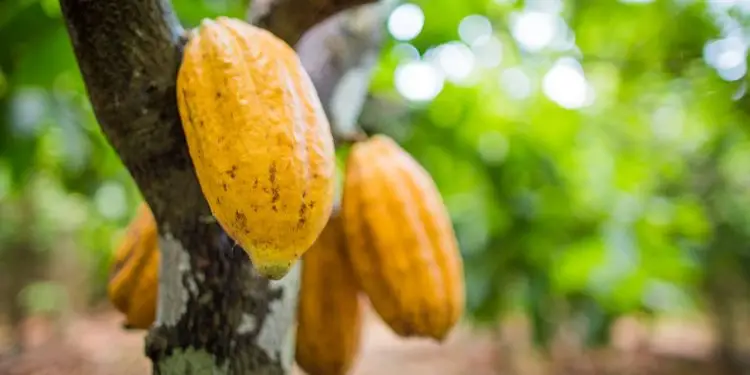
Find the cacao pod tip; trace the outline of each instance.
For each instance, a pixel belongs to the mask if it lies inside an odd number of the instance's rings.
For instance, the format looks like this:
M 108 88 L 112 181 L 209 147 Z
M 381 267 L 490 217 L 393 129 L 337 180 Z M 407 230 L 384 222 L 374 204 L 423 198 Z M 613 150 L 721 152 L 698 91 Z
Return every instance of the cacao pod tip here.
M 270 263 L 256 264 L 254 265 L 257 272 L 262 276 L 267 278 L 271 280 L 280 280 L 287 275 L 291 268 L 294 262 L 284 262 L 280 263 Z
M 368 135 L 361 131 L 353 131 L 351 132 L 343 133 L 334 138 L 337 144 L 346 145 L 354 144 L 360 142 L 364 142 L 368 140 Z
M 399 147 L 400 147 L 396 141 L 388 135 L 378 133 L 380 134 L 375 134 L 369 137 L 368 141 L 379 143 L 385 143 L 391 145 L 395 145 Z
M 450 331 L 445 331 L 447 332 L 442 332 L 431 335 L 431 338 L 438 344 L 442 344 L 447 340 L 450 335 Z
M 201 27 L 209 27 L 214 25 L 215 23 L 215 21 L 209 18 L 205 18 L 201 21 L 200 26 Z
M 216 22 L 223 24 L 240 21 L 241 20 L 231 17 L 223 16 L 219 16 L 216 18 Z

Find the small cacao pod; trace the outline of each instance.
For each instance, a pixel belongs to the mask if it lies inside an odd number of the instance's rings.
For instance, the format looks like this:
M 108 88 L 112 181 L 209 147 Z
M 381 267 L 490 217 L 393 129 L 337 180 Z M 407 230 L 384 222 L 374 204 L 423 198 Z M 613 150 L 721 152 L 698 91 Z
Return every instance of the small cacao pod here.
M 282 279 L 323 230 L 332 210 L 334 192 L 335 160 L 333 141 L 329 124 L 315 89 L 295 52 L 289 45 L 269 32 L 235 19 L 220 17 L 215 20 L 204 20 L 189 38 L 177 79 L 178 106 L 189 152 L 203 193 L 215 218 L 231 238 L 247 252 L 259 274 L 274 280 Z
M 396 334 L 402 336 L 431 337 L 439 341 L 444 339 L 462 315 L 464 306 L 464 283 L 463 264 L 450 219 L 441 197 L 431 177 L 426 170 L 393 140 L 384 135 L 376 135 L 365 141 L 353 145 L 347 160 L 342 202 L 342 212 L 349 256 L 353 269 L 363 291 L 367 294 L 374 309 Z
M 129 225 L 124 238 L 115 250 L 114 259 L 107 288 L 108 296 L 115 308 L 126 315 L 126 326 L 139 329 L 148 329 L 155 319 L 158 290 L 158 274 L 160 253 L 158 247 L 158 234 L 156 222 L 148 205 L 144 201 L 138 209 L 135 217 Z
M 355 360 L 359 350 L 362 325 L 362 312 L 359 300 L 359 290 L 344 248 L 346 244 L 340 218 L 335 214 L 313 246 L 303 255 L 302 275 L 298 307 L 298 321 L 296 343 L 296 362 L 309 375 L 345 375 Z

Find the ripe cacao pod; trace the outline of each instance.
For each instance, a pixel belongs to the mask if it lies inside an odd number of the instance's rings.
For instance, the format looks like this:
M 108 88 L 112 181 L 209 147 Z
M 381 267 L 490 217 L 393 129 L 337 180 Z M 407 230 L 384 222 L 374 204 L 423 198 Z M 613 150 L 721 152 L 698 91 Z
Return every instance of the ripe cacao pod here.
M 334 194 L 335 156 L 331 130 L 316 91 L 294 50 L 283 41 L 267 31 L 235 19 L 220 17 L 215 20 L 204 20 L 189 38 L 177 79 L 178 106 L 189 151 L 202 191 L 215 218 L 231 238 L 247 252 L 259 274 L 274 280 L 281 279 L 312 244 L 323 229 L 331 214 Z
M 143 203 L 138 209 L 136 216 L 130 224 L 124 238 L 115 251 L 114 258 L 107 289 L 108 296 L 115 308 L 126 315 L 126 326 L 131 328 L 146 329 L 150 327 L 155 318 L 158 293 L 159 252 L 157 224 L 147 204 Z
M 303 256 L 302 275 L 298 307 L 298 321 L 296 343 L 296 362 L 309 375 L 345 375 L 351 367 L 359 351 L 362 326 L 362 312 L 359 300 L 359 290 L 344 248 L 346 244 L 343 230 L 339 216 L 335 214 L 314 244 Z
M 383 135 L 376 135 L 365 141 L 353 145 L 347 160 L 342 202 L 342 212 L 350 261 L 363 291 L 367 294 L 374 309 L 395 333 L 403 337 L 431 337 L 439 341 L 444 339 L 462 315 L 464 306 L 464 278 L 462 261 L 450 219 L 441 197 L 431 177 L 426 170 L 393 140 Z

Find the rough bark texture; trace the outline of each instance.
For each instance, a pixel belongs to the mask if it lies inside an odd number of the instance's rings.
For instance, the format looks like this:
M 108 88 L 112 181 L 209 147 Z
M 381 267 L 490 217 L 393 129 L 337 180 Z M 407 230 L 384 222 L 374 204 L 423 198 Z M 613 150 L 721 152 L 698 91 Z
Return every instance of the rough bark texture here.
M 96 117 L 106 137 L 119 155 L 149 204 L 159 225 L 162 262 L 157 320 L 147 338 L 146 353 L 153 361 L 155 374 L 288 374 L 293 360 L 294 338 L 292 324 L 295 317 L 299 275 L 298 268 L 279 282 L 270 282 L 255 273 L 245 253 L 230 240 L 212 217 L 199 187 L 187 149 L 176 105 L 175 84 L 184 42 L 184 32 L 167 0 L 60 0 L 70 37 Z M 293 45 L 309 27 L 336 12 L 370 0 L 258 0 L 254 6 L 252 21 L 272 31 Z

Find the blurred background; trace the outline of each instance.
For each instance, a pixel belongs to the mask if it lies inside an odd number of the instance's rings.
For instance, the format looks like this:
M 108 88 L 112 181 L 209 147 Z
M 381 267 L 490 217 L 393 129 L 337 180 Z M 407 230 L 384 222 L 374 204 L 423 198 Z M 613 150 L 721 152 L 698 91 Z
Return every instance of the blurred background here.
M 748 283 L 750 272 L 750 106 L 746 78 L 750 4 L 749 0 L 535 0 L 424 0 L 394 4 L 384 26 L 387 34 L 359 122 L 366 130 L 391 135 L 431 172 L 450 210 L 465 262 L 468 310 L 463 324 L 443 347 L 426 341 L 396 339 L 371 312 L 356 374 L 739 374 L 750 362 Z M 137 374 L 149 368 L 143 353 L 143 332 L 125 332 L 121 317 L 106 300 L 106 283 L 113 251 L 141 198 L 132 180 L 104 138 L 93 116 L 56 0 L 0 0 L 0 374 Z M 182 24 L 194 27 L 203 17 L 245 16 L 248 0 L 173 0 Z

